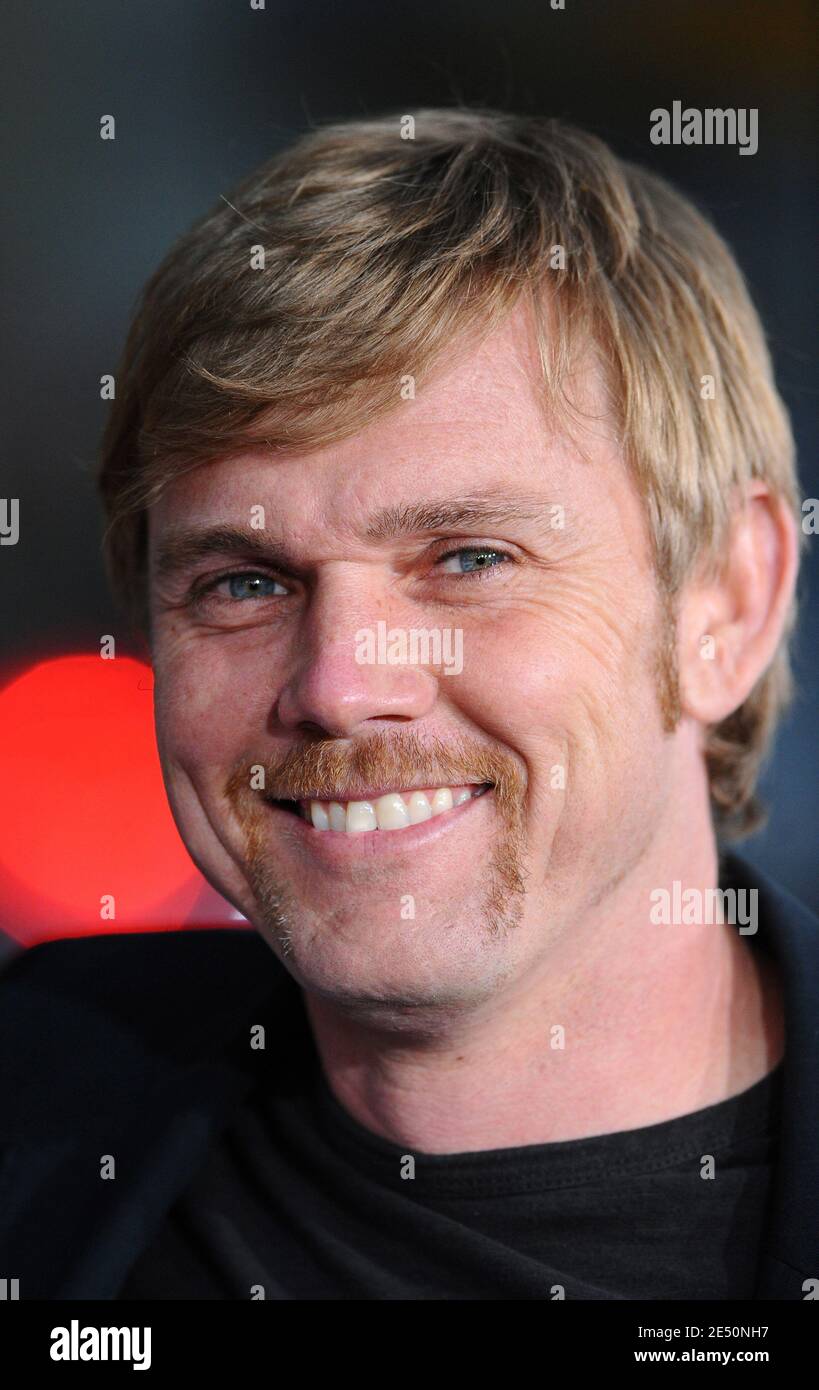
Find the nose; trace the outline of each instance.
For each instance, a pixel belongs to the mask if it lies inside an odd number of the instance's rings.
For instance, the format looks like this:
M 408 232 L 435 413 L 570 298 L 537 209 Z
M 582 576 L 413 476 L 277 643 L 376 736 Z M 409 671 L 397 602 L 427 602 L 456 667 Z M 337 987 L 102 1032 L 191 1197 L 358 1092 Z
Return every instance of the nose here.
M 320 732 L 326 736 L 350 737 L 371 721 L 407 722 L 421 719 L 431 711 L 437 698 L 438 682 L 434 671 L 410 663 L 391 664 L 383 660 L 390 646 L 386 636 L 398 626 L 395 613 L 386 617 L 383 604 L 372 605 L 380 610 L 377 618 L 363 617 L 361 603 L 334 602 L 330 595 L 315 596 L 298 637 L 300 651 L 296 665 L 280 692 L 276 708 L 279 725 L 292 732 Z

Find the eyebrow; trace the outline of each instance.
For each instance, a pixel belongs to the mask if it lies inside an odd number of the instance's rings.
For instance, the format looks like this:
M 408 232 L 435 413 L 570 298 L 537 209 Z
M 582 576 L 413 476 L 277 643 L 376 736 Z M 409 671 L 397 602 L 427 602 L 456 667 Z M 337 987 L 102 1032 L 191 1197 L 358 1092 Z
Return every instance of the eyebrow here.
M 459 499 L 449 498 L 386 508 L 375 514 L 365 533 L 369 539 L 384 540 L 403 535 L 415 534 L 438 530 L 454 529 L 461 525 L 479 522 L 491 525 L 511 521 L 535 521 L 544 517 L 548 511 L 547 499 L 529 494 L 513 494 L 490 491 Z
M 204 559 L 216 554 L 241 555 L 270 563 L 284 562 L 284 551 L 257 529 L 229 524 L 220 524 L 209 527 L 172 529 L 158 542 L 154 563 L 154 571 L 158 577 L 167 577 L 191 568 Z
M 383 508 L 372 515 L 363 533 L 368 540 L 381 541 L 434 532 L 443 532 L 478 523 L 493 525 L 510 521 L 548 522 L 549 503 L 545 498 L 530 494 L 511 494 L 492 491 L 461 498 L 446 498 Z M 154 567 L 157 576 L 166 577 L 191 568 L 202 560 L 216 554 L 250 557 L 286 570 L 293 565 L 284 547 L 253 528 L 224 523 L 208 527 L 171 529 L 157 545 Z

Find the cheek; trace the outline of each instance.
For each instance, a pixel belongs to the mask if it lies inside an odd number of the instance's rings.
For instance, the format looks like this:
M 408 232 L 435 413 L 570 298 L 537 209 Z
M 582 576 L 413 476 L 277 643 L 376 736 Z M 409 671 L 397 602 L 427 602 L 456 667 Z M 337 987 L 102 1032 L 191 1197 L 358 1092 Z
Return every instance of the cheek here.
M 465 664 L 464 710 L 485 732 L 516 750 L 526 763 L 534 809 L 554 815 L 562 789 L 571 809 L 584 815 L 602 802 L 612 808 L 628 788 L 654 777 L 663 734 L 655 670 L 659 609 L 651 587 L 615 587 L 604 572 L 558 579 L 543 593 L 501 613 L 491 627 L 472 637 L 470 662 Z M 561 767 L 567 781 L 561 788 Z
M 158 643 L 155 653 L 155 684 L 154 691 L 157 738 L 163 762 L 171 768 L 176 764 L 206 780 L 209 772 L 216 777 L 239 756 L 246 743 L 264 731 L 273 698 L 270 669 L 258 655 L 254 660 L 246 653 L 241 658 L 219 639 L 180 640 L 171 635 Z
M 470 685 L 505 706 L 507 716 L 524 721 L 560 712 L 568 722 L 585 721 L 601 735 L 611 726 L 612 711 L 622 714 L 624 706 L 647 701 L 652 694 L 658 611 L 653 593 L 614 586 L 610 574 L 594 571 L 584 576 L 552 579 L 545 592 L 525 596 L 478 630 L 466 633 L 464 673 Z

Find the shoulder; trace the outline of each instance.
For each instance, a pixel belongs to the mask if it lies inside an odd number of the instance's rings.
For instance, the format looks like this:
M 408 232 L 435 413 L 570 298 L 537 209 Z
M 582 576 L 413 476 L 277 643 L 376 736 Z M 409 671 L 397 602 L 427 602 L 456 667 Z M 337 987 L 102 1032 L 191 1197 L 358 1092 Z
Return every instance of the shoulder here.
M 760 943 L 783 960 L 819 965 L 819 919 L 811 909 L 783 885 L 753 863 L 746 856 L 733 851 L 723 850 L 720 856 L 720 887 L 744 893 L 746 910 L 752 912 L 752 921 L 761 938 Z
M 752 947 L 772 958 L 776 965 L 781 992 L 788 1084 L 793 1094 L 803 1097 L 819 1087 L 819 918 L 802 902 L 783 886 L 744 857 L 734 853 L 723 853 L 720 866 L 720 886 L 745 895 L 738 921 L 750 918 L 752 933 L 745 937 Z
M 179 978 L 195 960 L 205 982 L 210 975 L 216 978 L 227 961 L 238 965 L 252 959 L 256 967 L 270 952 L 255 930 L 238 928 L 227 928 L 96 934 L 56 939 L 25 949 L 14 956 L 0 978 L 0 985 L 5 991 L 31 987 L 68 989 L 79 986 L 85 994 L 100 989 L 108 998 L 111 987 L 115 989 L 117 997 L 129 995 L 133 991 L 135 974 L 150 964 L 160 969 L 155 981 L 161 993 L 162 982 L 169 976 Z
M 221 929 L 100 935 L 57 940 L 29 948 L 16 956 L 0 975 L 0 1054 L 5 1058 L 0 1093 L 0 1125 L 7 1135 L 47 1112 L 53 1125 L 103 1103 L 116 1104 L 180 1068 L 216 1058 L 232 1043 L 255 1007 L 280 992 L 290 996 L 296 987 L 265 942 L 252 929 Z

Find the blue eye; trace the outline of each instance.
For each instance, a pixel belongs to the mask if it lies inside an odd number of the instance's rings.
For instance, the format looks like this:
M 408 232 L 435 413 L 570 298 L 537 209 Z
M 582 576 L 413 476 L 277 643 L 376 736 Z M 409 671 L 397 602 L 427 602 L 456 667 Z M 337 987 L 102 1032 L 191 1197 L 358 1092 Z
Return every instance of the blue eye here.
M 255 572 L 245 572 L 223 576 L 217 583 L 227 583 L 231 599 L 240 600 L 273 596 L 276 589 L 286 594 L 286 590 L 274 578 Z
M 509 558 L 505 552 L 488 547 L 468 547 L 459 549 L 441 557 L 439 563 L 443 565 L 453 560 L 458 567 L 463 556 L 470 562 L 465 569 L 461 567 L 445 571 L 459 575 L 470 575 L 479 574 L 487 570 L 497 568 Z

